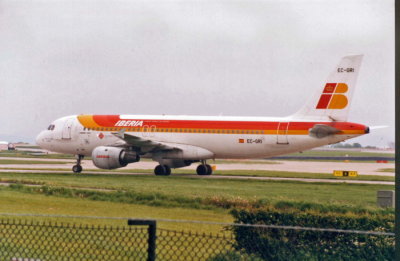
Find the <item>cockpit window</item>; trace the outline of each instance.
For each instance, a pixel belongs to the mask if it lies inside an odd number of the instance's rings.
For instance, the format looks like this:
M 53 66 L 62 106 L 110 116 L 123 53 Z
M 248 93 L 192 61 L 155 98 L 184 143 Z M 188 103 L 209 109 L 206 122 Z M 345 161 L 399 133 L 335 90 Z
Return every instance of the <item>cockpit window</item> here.
M 48 126 L 50 127 L 47 128 L 47 130 L 52 130 L 50 131 L 54 130 L 55 127 L 56 126 L 52 124 Z

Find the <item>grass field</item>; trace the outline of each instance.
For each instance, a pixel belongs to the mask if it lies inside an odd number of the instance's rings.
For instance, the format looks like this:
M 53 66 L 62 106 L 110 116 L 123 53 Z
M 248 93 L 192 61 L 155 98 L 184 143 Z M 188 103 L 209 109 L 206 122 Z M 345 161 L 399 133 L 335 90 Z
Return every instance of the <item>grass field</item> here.
M 195 220 L 230 223 L 234 220 L 229 213 L 232 208 L 239 207 L 279 206 L 283 207 L 293 204 L 300 206 L 309 206 L 322 209 L 346 209 L 358 211 L 370 211 L 374 213 L 380 213 L 384 211 L 394 212 L 394 210 L 380 210 L 376 205 L 376 194 L 378 190 L 393 190 L 395 186 L 324 183 L 311 183 L 290 181 L 236 180 L 232 179 L 191 177 L 184 174 L 194 174 L 195 170 L 174 170 L 175 174 L 167 177 L 150 175 L 123 175 L 128 172 L 150 173 L 154 170 L 122 170 L 113 170 L 114 174 L 72 174 L 69 170 L 61 173 L 27 173 L 12 172 L 0 174 L 0 182 L 14 183 L 9 187 L 0 185 L 0 213 L 88 216 L 185 220 Z M 356 178 L 338 178 L 329 174 L 264 171 L 223 171 L 217 170 L 214 176 L 223 175 L 241 176 L 334 179 L 348 179 L 393 181 L 394 177 L 362 175 Z M 158 228 L 197 233 L 222 233 L 231 234 L 221 225 L 166 222 L 158 222 Z M 126 226 L 126 220 L 49 217 L 35 217 L 35 221 L 47 221 L 96 225 Z M 36 156 L 18 152 L 6 154 L 0 153 L 0 157 L 16 157 L 21 157 L 21 160 L 4 160 L 4 162 L 19 161 L 24 162 L 23 157 L 40 158 L 62 158 L 73 159 L 68 155 L 59 155 L 55 154 Z M 32 164 L 32 160 L 26 163 L 3 163 L 5 170 L 8 164 Z M 259 161 L 264 164 L 276 164 L 270 161 Z M 41 164 L 52 164 L 45 161 L 36 161 Z M 394 169 L 381 169 L 385 172 L 392 172 Z M 25 219 L 32 220 L 32 218 L 20 217 L 12 219 Z M 235 163 L 228 161 L 221 161 L 220 163 Z M 249 163 L 259 162 L 250 159 Z M 96 169 L 91 172 L 105 171 Z M 324 156 L 318 150 L 318 156 Z M 1 214 L 0 218 L 9 218 Z M 27 184 L 38 184 L 31 187 Z
M 0 196 L 1 200 L 0 209 L 0 213 L 55 215 L 91 216 L 106 217 L 122 217 L 141 218 L 164 219 L 197 220 L 216 222 L 225 222 L 230 223 L 233 219 L 226 209 L 215 209 L 211 210 L 199 209 L 176 208 L 156 206 L 148 206 L 141 204 L 131 204 L 115 202 L 95 201 L 79 198 L 67 198 L 20 192 L 4 187 L 0 188 Z M 36 221 L 50 220 L 58 222 L 82 223 L 93 225 L 127 225 L 127 220 L 66 218 L 43 218 L 35 218 Z M 218 232 L 224 227 L 213 225 L 202 225 L 186 223 L 185 224 L 169 222 L 161 222 L 160 227 L 179 231 L 184 229 L 196 232 Z
M 9 226 L 7 230 L 14 233 L 2 237 L 0 260 L 4 255 L 10 258 L 3 260 L 11 260 L 11 257 L 26 257 L 19 260 L 39 260 L 50 260 L 46 253 L 57 253 L 62 256 L 64 260 L 74 259 L 74 251 L 83 251 L 82 247 L 99 250 L 93 259 L 86 254 L 84 260 L 132 260 L 132 258 L 122 259 L 121 256 L 130 256 L 121 241 L 132 240 L 138 243 L 140 235 L 133 233 L 133 237 L 127 237 L 120 233 L 113 233 L 114 236 L 109 236 L 115 227 L 128 228 L 127 222 L 128 218 L 193 220 L 232 223 L 233 219 L 226 209 L 215 209 L 211 210 L 147 206 L 138 204 L 130 204 L 115 202 L 96 201 L 80 198 L 67 198 L 19 192 L 3 187 L 0 191 L 1 202 L 0 207 L 0 213 L 26 213 L 46 215 L 66 215 L 123 218 L 119 220 L 109 219 L 74 218 L 58 217 L 17 217 L 0 214 L 0 219 L 28 221 L 28 223 L 56 223 L 62 227 L 68 224 L 88 225 L 92 229 L 82 230 L 72 230 L 80 233 L 74 234 L 63 228 L 53 229 L 42 227 L 39 231 L 44 231 L 45 238 L 36 229 L 31 227 L 20 229 L 16 226 Z M 157 243 L 159 251 L 164 249 L 164 254 L 172 251 L 190 256 L 192 250 L 198 256 L 207 257 L 215 255 L 205 247 L 207 242 L 185 242 L 179 235 L 171 232 L 167 238 L 159 236 Z M 232 232 L 225 229 L 225 225 L 217 225 L 193 223 L 188 222 L 182 223 L 157 221 L 157 228 L 170 231 L 184 231 L 192 235 L 191 239 L 198 239 L 194 234 L 223 235 L 231 237 Z M 185 260 L 179 255 L 173 255 L 167 258 L 163 258 L 161 252 L 158 252 L 158 260 Z M 135 250 L 140 249 L 144 252 L 141 260 L 145 260 L 147 245 L 143 236 L 143 242 Z M 223 250 L 231 246 L 226 244 L 212 245 L 212 249 L 219 249 Z M 174 241 L 168 244 L 171 248 L 163 247 L 160 242 L 166 242 L 170 238 Z M 107 226 L 107 229 L 97 230 L 91 226 Z M 8 250 L 11 254 L 11 249 L 15 249 L 13 254 L 7 255 Z
M 167 177 L 144 175 L 93 175 L 61 173 L 53 174 L 34 173 L 30 174 L 16 173 L 0 173 L 0 181 L 31 183 L 52 186 L 71 188 L 86 188 L 103 189 L 132 192 L 151 197 L 160 198 L 160 204 L 166 206 L 175 201 L 179 206 L 181 199 L 190 199 L 186 207 L 190 207 L 190 200 L 235 200 L 275 202 L 282 201 L 309 202 L 313 203 L 343 205 L 376 209 L 376 191 L 391 189 L 395 186 L 379 185 L 341 184 L 315 183 L 308 183 L 288 181 L 237 180 L 221 179 L 205 179 L 180 176 L 171 176 Z M 163 200 L 163 195 L 169 200 Z
M 34 173 L 15 173 L 0 173 L 0 181 L 14 183 L 8 187 L 0 187 L 0 218 L 10 219 L 3 213 L 53 215 L 61 215 L 135 218 L 183 220 L 230 223 L 234 221 L 230 213 L 230 209 L 238 207 L 250 207 L 271 206 L 282 209 L 294 205 L 315 209 L 349 211 L 351 215 L 367 211 L 373 215 L 387 212 L 394 213 L 393 209 L 381 210 L 376 207 L 376 190 L 392 190 L 395 186 L 379 185 L 312 183 L 285 181 L 239 180 L 216 178 L 212 179 L 187 177 L 183 175 L 169 176 L 108 174 Z M 202 234 L 224 234 L 231 237 L 232 232 L 223 225 L 185 222 L 181 223 L 160 221 L 157 224 L 158 228 Z M 46 221 L 65 223 L 116 226 L 126 226 L 127 220 L 51 217 L 12 217 L 13 220 Z M 202 248 L 195 251 L 209 256 L 208 250 Z M 48 238 L 56 242 L 62 240 L 62 235 L 56 239 Z M 176 250 L 186 251 L 186 247 L 180 248 L 174 246 Z M 38 184 L 38 186 L 21 185 L 21 183 L 28 184 Z M 288 172 L 281 175 L 294 175 Z M 176 237 L 177 242 L 182 239 Z M 63 250 L 66 254 L 70 250 Z M 175 260 L 181 260 L 179 256 Z

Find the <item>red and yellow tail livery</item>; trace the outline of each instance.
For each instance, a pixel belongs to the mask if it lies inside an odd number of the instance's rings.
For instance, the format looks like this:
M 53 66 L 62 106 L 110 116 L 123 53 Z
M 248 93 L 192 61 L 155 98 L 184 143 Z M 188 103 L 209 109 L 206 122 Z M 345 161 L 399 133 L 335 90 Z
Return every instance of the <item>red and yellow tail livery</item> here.
M 345 94 L 347 93 L 348 89 L 348 87 L 346 83 L 326 83 L 325 87 L 318 103 L 316 107 L 316 109 L 342 109 L 346 108 L 348 104 L 348 100 Z

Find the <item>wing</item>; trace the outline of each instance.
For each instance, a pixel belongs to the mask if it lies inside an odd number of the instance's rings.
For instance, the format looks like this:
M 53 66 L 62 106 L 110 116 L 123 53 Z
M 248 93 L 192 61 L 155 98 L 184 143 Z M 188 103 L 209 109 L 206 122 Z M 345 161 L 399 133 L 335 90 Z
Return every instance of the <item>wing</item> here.
M 121 130 L 119 133 L 111 133 L 117 137 L 124 141 L 126 145 L 130 146 L 134 148 L 138 151 L 143 154 L 150 153 L 157 157 L 161 157 L 165 159 L 185 159 L 198 160 L 209 159 L 214 158 L 214 153 L 206 149 L 192 145 L 172 143 L 160 142 L 148 139 L 143 138 L 133 135 L 125 133 L 125 130 Z
M 170 146 L 165 143 L 161 142 L 157 142 L 152 140 L 139 137 L 134 135 L 128 134 L 126 134 L 124 129 L 123 129 L 117 133 L 112 133 L 113 135 L 122 140 L 128 145 L 137 149 L 144 153 L 161 151 L 164 150 L 173 150 L 178 148 L 171 146 Z
M 318 139 L 322 138 L 339 133 L 342 131 L 338 129 L 324 124 L 317 124 L 312 127 L 314 128 L 309 129 L 309 134 L 311 137 L 320 138 Z

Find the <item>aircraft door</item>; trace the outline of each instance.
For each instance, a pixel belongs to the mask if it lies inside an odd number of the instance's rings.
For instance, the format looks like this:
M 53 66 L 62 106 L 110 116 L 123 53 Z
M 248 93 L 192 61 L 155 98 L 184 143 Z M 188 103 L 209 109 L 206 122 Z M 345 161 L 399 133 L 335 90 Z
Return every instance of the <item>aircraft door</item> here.
M 289 144 L 288 140 L 288 136 L 289 122 L 279 122 L 277 130 L 277 144 L 281 144 L 285 145 Z
M 68 119 L 64 124 L 62 131 L 62 139 L 71 139 L 71 134 L 73 123 L 73 119 Z

